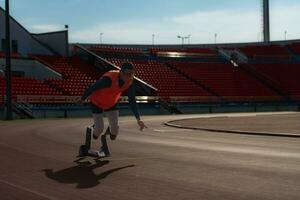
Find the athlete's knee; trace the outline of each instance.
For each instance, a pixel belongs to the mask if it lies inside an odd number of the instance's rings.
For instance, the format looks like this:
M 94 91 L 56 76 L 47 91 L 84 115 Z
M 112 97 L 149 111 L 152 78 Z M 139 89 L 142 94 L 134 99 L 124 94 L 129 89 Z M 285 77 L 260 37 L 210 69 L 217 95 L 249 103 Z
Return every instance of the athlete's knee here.
M 99 127 L 95 126 L 93 132 L 94 135 L 98 137 L 99 136 L 100 136 L 104 129 L 103 127 Z
M 115 140 L 119 132 L 119 126 L 113 126 L 115 127 L 110 127 L 110 136 L 111 140 Z

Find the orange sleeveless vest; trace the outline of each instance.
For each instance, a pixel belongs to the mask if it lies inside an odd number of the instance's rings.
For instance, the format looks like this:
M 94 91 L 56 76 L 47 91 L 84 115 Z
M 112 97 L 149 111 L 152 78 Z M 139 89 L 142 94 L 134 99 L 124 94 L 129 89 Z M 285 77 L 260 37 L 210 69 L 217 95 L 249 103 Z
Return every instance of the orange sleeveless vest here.
M 90 99 L 93 104 L 105 110 L 110 108 L 114 106 L 118 101 L 122 93 L 128 89 L 132 83 L 132 81 L 125 82 L 125 83 L 120 89 L 119 84 L 119 78 L 120 72 L 115 70 L 114 71 L 110 71 L 105 73 L 102 77 L 107 77 L 111 78 L 112 82 L 111 86 L 108 88 L 99 89 L 92 93 Z

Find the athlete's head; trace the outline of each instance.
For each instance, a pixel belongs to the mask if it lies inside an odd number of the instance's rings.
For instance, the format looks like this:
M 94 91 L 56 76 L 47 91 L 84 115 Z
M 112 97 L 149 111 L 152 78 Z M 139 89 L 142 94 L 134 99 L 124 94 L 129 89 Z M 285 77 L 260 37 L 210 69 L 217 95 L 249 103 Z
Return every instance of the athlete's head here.
M 131 80 L 133 79 L 134 73 L 135 71 L 134 66 L 133 64 L 129 62 L 126 62 L 122 64 L 121 67 L 120 76 L 122 80 L 126 82 L 126 81 Z

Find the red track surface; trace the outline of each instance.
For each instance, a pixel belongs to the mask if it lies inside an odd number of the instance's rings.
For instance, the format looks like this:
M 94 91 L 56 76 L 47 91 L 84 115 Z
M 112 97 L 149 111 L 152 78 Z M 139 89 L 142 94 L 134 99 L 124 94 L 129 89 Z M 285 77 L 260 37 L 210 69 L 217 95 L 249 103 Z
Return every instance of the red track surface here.
M 179 129 L 163 126 L 163 122 L 181 118 L 198 117 L 200 116 L 153 116 L 143 118 L 150 128 L 144 132 L 140 134 L 132 117 L 121 117 L 120 122 L 121 131 L 116 142 L 109 142 L 112 157 L 97 162 L 89 158 L 75 161 L 79 145 L 83 142 L 85 127 L 91 123 L 91 119 L 43 120 L 7 122 L 0 122 L 0 153 L 1 159 L 0 190 L 1 200 L 8 199 L 28 199 L 32 200 L 43 199 L 131 199 L 196 199 L 226 199 L 230 200 L 241 199 L 298 199 L 300 195 L 300 138 L 292 138 L 252 135 L 243 135 Z

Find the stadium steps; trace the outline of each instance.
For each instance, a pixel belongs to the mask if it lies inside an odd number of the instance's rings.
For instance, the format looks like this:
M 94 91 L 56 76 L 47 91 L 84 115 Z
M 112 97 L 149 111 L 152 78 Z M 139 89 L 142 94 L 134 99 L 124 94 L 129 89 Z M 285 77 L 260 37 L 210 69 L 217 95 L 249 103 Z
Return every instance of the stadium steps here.
M 183 114 L 183 112 L 177 108 L 176 104 L 168 101 L 168 100 L 161 98 L 159 100 L 159 104 L 166 110 L 171 114 Z
M 63 79 L 62 80 L 52 79 L 48 79 L 45 81 L 50 87 L 55 89 L 55 90 L 63 93 L 63 95 L 72 96 L 81 96 L 84 91 L 91 83 L 95 81 L 94 79 L 87 74 L 86 73 L 81 71 L 77 66 L 83 63 L 78 64 L 78 60 L 72 61 L 73 58 L 57 56 L 35 56 L 41 61 L 46 64 L 52 69 L 58 72 L 62 75 Z M 85 64 L 85 68 L 89 65 Z
M 286 45 L 285 48 L 289 53 L 293 55 L 293 57 L 297 60 L 295 61 L 300 62 L 300 54 L 299 55 L 298 51 L 300 52 L 300 50 L 297 50 L 297 51 L 294 49 L 296 48 L 291 45 Z
M 120 59 L 112 58 L 107 59 L 116 65 L 121 65 L 124 61 L 129 61 L 135 64 L 136 68 L 136 75 L 138 78 L 151 84 L 158 89 L 157 94 L 159 96 L 166 98 L 173 96 L 182 96 L 180 97 L 189 96 L 196 96 L 213 97 L 212 95 L 203 90 L 197 85 L 176 72 L 168 67 L 163 63 L 158 62 L 154 60 L 143 60 L 145 61 L 137 60 Z
M 46 84 L 51 88 L 63 94 L 64 95 L 69 96 L 67 95 L 71 95 L 62 88 L 55 84 L 54 84 L 49 80 L 45 80 L 44 83 Z
M 34 119 L 33 112 L 31 109 L 29 104 L 23 103 L 13 103 L 12 105 L 12 109 L 14 113 L 15 113 L 22 119 L 28 118 L 30 119 Z
M 78 45 L 75 45 L 75 49 L 80 49 L 82 52 L 81 51 L 79 55 L 82 54 L 89 57 L 93 58 L 96 64 L 95 63 L 95 68 L 99 69 L 98 70 L 108 71 L 108 70 L 117 69 L 117 67 L 107 59 L 103 57 L 98 53 L 100 52 L 94 52 L 90 50 L 86 47 L 81 45 L 76 44 Z M 141 94 L 141 96 L 155 96 L 158 90 L 157 88 L 150 84 L 146 81 L 138 78 L 135 79 L 136 88 L 137 93 Z M 75 51 L 74 55 L 78 55 L 76 52 L 78 51 Z M 132 49 L 129 49 L 129 51 L 132 51 Z M 118 49 L 121 50 L 123 49 Z

